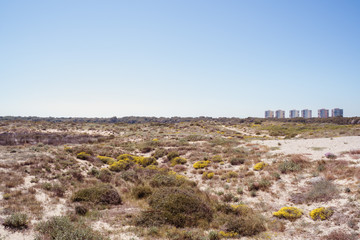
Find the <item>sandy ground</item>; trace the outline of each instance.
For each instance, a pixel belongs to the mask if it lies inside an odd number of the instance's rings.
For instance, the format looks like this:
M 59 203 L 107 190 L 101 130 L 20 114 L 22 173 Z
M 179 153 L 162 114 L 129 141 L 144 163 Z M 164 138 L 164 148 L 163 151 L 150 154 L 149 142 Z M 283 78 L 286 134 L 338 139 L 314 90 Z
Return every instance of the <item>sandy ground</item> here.
M 267 146 L 271 148 L 273 154 L 280 153 L 287 155 L 288 154 L 303 154 L 307 155 L 310 159 L 315 160 L 319 160 L 325 157 L 325 154 L 329 152 L 334 154 L 338 156 L 348 151 L 353 150 L 360 149 L 360 136 L 348 136 L 344 137 L 328 138 L 304 139 L 295 139 L 273 140 L 256 140 L 252 142 L 254 143 Z M 342 159 L 347 158 L 351 159 L 350 156 L 343 156 Z

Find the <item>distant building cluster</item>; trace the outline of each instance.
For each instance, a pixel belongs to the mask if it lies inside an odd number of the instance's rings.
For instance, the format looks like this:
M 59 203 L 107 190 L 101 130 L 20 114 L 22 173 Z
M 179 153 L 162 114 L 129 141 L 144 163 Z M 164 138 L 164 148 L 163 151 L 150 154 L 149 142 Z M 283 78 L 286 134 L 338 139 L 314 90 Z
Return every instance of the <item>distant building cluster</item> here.
M 300 111 L 298 110 L 290 110 L 289 113 L 289 118 L 296 118 L 300 117 L 305 118 L 312 118 L 312 110 L 307 109 L 303 109 L 302 111 L 301 109 L 301 117 L 300 115 Z M 270 110 L 266 110 L 268 111 L 265 111 L 265 118 L 279 118 L 277 119 L 285 118 L 285 111 L 283 110 L 276 110 L 274 115 L 274 111 Z M 334 108 L 331 112 L 331 117 L 343 117 L 343 109 L 338 108 Z M 329 110 L 327 109 L 319 109 L 318 112 L 318 118 L 326 118 L 330 117 L 329 114 Z

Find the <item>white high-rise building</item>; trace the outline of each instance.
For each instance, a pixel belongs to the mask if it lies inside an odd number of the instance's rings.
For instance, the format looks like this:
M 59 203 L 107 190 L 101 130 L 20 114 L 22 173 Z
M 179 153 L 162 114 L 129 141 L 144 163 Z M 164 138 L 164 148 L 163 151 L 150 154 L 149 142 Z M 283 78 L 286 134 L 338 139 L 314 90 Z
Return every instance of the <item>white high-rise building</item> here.
M 343 109 L 335 108 L 333 109 L 332 110 L 332 117 L 343 117 Z
M 299 116 L 299 110 L 290 110 L 289 113 L 289 117 L 292 118 L 298 118 Z
M 306 118 L 312 118 L 312 110 L 306 109 L 305 109 L 301 111 L 301 117 Z
M 270 110 L 266 110 L 268 111 L 265 111 L 265 118 L 274 118 L 274 112 Z
M 281 110 L 277 110 L 275 113 L 275 118 L 285 118 L 285 111 Z
M 318 117 L 321 118 L 328 118 L 329 116 L 329 110 L 327 109 L 319 109 L 318 112 Z

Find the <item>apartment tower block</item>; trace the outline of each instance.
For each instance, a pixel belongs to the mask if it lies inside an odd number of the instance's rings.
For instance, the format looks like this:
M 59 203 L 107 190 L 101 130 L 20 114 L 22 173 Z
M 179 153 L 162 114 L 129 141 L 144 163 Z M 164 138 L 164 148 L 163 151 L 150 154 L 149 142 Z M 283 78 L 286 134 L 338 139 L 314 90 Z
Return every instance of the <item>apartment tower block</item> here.
M 299 110 L 290 110 L 289 113 L 289 117 L 292 118 L 298 118 L 299 116 Z
M 304 118 L 312 118 L 312 110 L 306 109 L 305 109 L 301 111 L 301 117 Z
M 270 110 L 266 110 L 268 111 L 265 111 L 265 118 L 274 118 L 274 112 Z

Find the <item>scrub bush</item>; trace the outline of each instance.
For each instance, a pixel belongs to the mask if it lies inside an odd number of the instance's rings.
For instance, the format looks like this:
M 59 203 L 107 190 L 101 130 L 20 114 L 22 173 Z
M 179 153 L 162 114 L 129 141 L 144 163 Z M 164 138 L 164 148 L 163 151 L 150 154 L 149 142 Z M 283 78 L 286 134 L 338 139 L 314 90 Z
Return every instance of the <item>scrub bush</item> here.
M 208 203 L 208 199 L 200 191 L 190 188 L 163 187 L 156 190 L 149 198 L 148 202 L 151 208 L 151 210 L 147 212 L 143 212 L 137 222 L 140 225 L 144 225 L 169 224 L 178 227 L 193 227 L 199 225 L 200 222 L 211 222 L 214 213 Z
M 299 209 L 295 207 L 283 207 L 278 211 L 273 213 L 273 216 L 280 218 L 284 218 L 289 220 L 292 221 L 293 221 L 299 218 L 303 215 L 303 212 Z
M 89 160 L 91 156 L 91 155 L 85 152 L 81 152 L 77 154 L 77 158 L 83 160 Z
M 26 214 L 20 213 L 15 213 L 10 216 L 6 218 L 3 224 L 6 227 L 14 229 L 23 229 L 28 227 L 28 218 Z
M 145 198 L 151 195 L 152 194 L 152 190 L 151 187 L 142 185 L 139 185 L 135 187 L 132 190 L 132 194 L 136 199 L 140 199 Z
M 121 204 L 122 200 L 119 194 L 115 188 L 110 185 L 104 184 L 97 186 L 78 190 L 78 191 L 74 193 L 72 197 L 72 201 L 77 202 L 83 202 L 81 201 L 90 202 L 96 204 Z
M 199 169 L 207 167 L 210 163 L 210 161 L 197 161 L 199 162 L 195 162 L 193 165 L 193 166 L 195 169 Z
M 263 162 L 258 162 L 260 163 L 256 163 L 253 168 L 255 171 L 259 171 L 263 169 L 264 168 L 266 164 Z
M 41 222 L 37 225 L 36 230 L 41 234 L 35 239 L 42 240 L 76 240 L 103 240 L 107 239 L 83 224 L 71 222 L 68 217 L 61 216 L 57 216 L 49 219 L 49 220 Z
M 181 165 L 186 163 L 188 161 L 184 158 L 180 157 L 176 157 L 171 160 L 171 165 L 174 166 L 180 164 L 181 164 Z
M 329 208 L 320 207 L 313 210 L 309 213 L 310 217 L 314 220 L 326 220 L 332 216 L 333 212 L 333 210 Z

